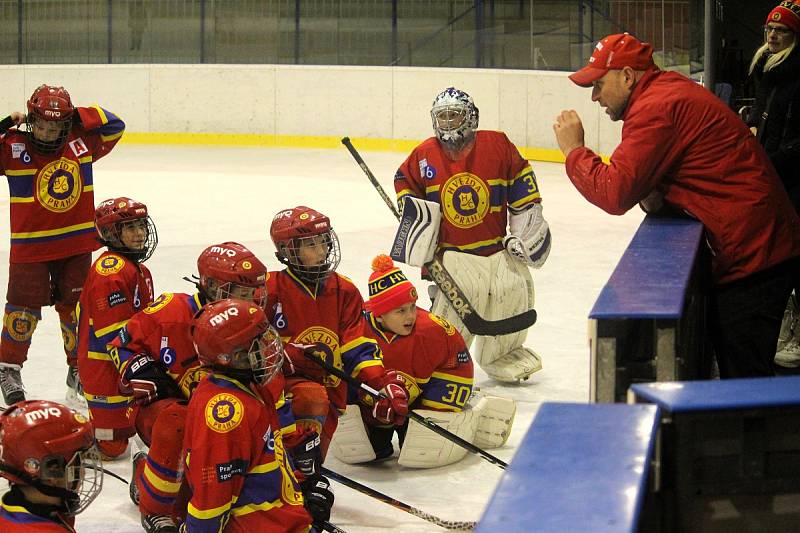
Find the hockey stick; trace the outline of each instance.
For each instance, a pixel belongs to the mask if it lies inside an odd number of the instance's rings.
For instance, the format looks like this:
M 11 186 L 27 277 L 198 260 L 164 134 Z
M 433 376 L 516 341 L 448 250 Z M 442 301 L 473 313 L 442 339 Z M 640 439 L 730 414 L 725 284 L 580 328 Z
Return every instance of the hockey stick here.
M 346 531 L 331 523 L 327 521 L 321 523 L 321 525 L 323 529 L 323 531 L 331 533 L 346 533 Z
M 508 465 L 500 459 L 449 431 L 428 418 L 426 418 L 413 411 L 409 411 L 407 416 L 441 436 L 473 454 L 477 455 L 505 470 Z M 385 395 L 356 378 L 335 367 L 326 361 L 319 358 L 310 353 L 304 352 L 304 356 L 324 368 L 328 372 L 344 380 L 354 387 L 363 391 L 376 399 L 386 399 Z
M 384 494 L 376 490 L 361 484 L 353 480 L 322 466 L 321 469 L 322 474 L 352 489 L 379 500 L 401 510 L 446 529 L 451 530 L 472 530 L 477 526 L 476 522 L 458 521 L 452 521 L 444 520 Z
M 474 308 L 454 279 L 445 268 L 439 255 L 435 255 L 432 260 L 424 265 L 442 294 L 444 295 L 469 331 L 475 335 L 484 336 L 493 336 L 509 334 L 524 330 L 533 325 L 537 319 L 537 314 L 535 310 L 531 309 L 514 316 L 498 320 L 487 320 L 476 313 Z M 376 190 L 397 219 L 400 220 L 401 216 L 388 196 L 347 136 L 340 140 L 364 172 Z

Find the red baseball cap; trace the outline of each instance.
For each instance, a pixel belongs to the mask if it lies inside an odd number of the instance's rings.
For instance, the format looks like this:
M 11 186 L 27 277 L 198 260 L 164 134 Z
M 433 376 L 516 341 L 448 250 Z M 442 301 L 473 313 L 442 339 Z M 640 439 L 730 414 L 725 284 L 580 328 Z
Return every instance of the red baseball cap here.
M 575 72 L 569 76 L 570 80 L 581 87 L 588 87 L 603 76 L 610 70 L 621 69 L 627 66 L 635 70 L 645 70 L 655 66 L 652 57 L 652 46 L 648 43 L 643 43 L 628 33 L 609 35 L 598 42 L 587 66 Z

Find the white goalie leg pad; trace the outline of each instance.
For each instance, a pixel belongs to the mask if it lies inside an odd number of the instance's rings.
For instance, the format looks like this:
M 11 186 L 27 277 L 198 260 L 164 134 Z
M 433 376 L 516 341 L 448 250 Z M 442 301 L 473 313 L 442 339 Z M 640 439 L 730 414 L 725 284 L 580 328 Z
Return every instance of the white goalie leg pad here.
M 409 419 L 409 427 L 399 457 L 398 462 L 401 466 L 413 468 L 433 468 L 448 465 L 460 460 L 468 453 L 465 449 L 425 427 L 413 419 Z M 428 410 L 413 410 L 421 416 L 427 418 L 463 439 L 469 442 L 473 441 L 479 419 L 479 413 L 470 408 L 459 412 L 443 412 Z
M 338 426 L 333 436 L 329 448 L 337 459 L 347 464 L 356 464 L 376 460 L 376 455 L 370 442 L 361 414 L 359 406 L 355 405 L 348 405 L 344 414 L 338 419 Z
M 523 264 L 511 258 L 509 254 L 503 251 L 490 256 L 492 267 L 488 292 L 492 295 L 486 307 L 484 318 L 491 320 L 497 320 L 518 314 L 533 308 L 535 303 L 535 294 L 533 282 L 529 269 Z M 535 372 L 541 369 L 541 358 L 534 352 L 522 346 L 527 336 L 527 329 L 507 335 L 488 337 L 479 337 L 472 352 L 474 359 L 489 376 L 499 381 L 512 382 L 526 379 Z
M 473 443 L 480 448 L 488 449 L 500 447 L 506 443 L 510 435 L 516 412 L 516 404 L 513 399 L 489 395 L 485 395 L 479 399 L 473 410 L 480 414 Z
M 443 265 L 459 286 L 475 311 L 479 315 L 484 316 L 489 299 L 488 288 L 491 282 L 492 268 L 492 262 L 491 257 L 484 257 L 453 251 L 447 251 L 443 257 Z M 460 319 L 458 314 L 443 294 L 439 292 L 434 302 L 432 312 L 453 324 L 462 336 L 468 349 L 472 341 L 473 336 Z
M 433 258 L 438 239 L 441 215 L 441 209 L 438 203 L 428 201 L 409 196 L 404 199 L 402 217 L 392 246 L 390 256 L 395 260 L 416 267 L 421 267 Z

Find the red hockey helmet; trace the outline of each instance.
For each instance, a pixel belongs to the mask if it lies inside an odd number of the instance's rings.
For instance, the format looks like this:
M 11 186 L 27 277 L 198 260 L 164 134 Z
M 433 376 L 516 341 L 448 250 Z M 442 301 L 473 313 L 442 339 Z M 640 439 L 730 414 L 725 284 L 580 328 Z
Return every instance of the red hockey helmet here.
M 145 261 L 151 257 L 158 243 L 156 227 L 148 214 L 147 205 L 126 197 L 119 197 L 105 200 L 98 205 L 95 211 L 95 224 L 99 235 L 98 240 L 110 249 L 124 254 L 141 263 Z
M 55 152 L 63 147 L 70 131 L 75 110 L 68 92 L 62 87 L 51 86 L 43 84 L 36 89 L 27 102 L 27 122 L 31 143 L 37 151 L 47 154 Z
M 270 236 L 276 248 L 276 257 L 302 280 L 313 283 L 323 280 L 337 269 L 341 258 L 339 240 L 332 228 L 329 218 L 316 210 L 303 206 L 282 210 L 273 218 L 270 228 Z
M 263 309 L 253 303 L 235 299 L 225 299 L 205 305 L 192 321 L 191 334 L 195 349 L 202 364 L 218 369 L 235 377 L 238 375 L 253 379 L 258 384 L 268 383 L 279 371 L 283 363 L 284 353 L 279 334 L 270 325 Z
M 74 515 L 82 511 L 96 498 L 102 487 L 103 474 L 100 455 L 94 444 L 94 431 L 92 425 L 83 415 L 59 403 L 42 400 L 17 402 L 0 415 L 0 475 L 13 483 L 32 486 L 44 494 L 62 498 L 67 514 Z
M 251 301 L 263 306 L 266 302 L 266 287 L 267 267 L 248 249 L 237 242 L 227 242 L 207 247 L 199 256 L 197 262 L 198 273 L 200 278 L 199 285 L 201 290 L 209 301 L 214 301 L 229 298 L 238 298 Z

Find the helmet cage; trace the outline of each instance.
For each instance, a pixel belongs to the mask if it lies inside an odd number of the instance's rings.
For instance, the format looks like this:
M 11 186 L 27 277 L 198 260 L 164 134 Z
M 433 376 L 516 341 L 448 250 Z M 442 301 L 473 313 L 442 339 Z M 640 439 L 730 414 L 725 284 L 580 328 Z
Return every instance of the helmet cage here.
M 252 372 L 254 381 L 261 386 L 272 380 L 282 367 L 284 359 L 284 351 L 280 336 L 273 327 L 269 326 L 266 331 L 254 339 L 245 354 L 243 349 L 232 354 L 231 367 L 236 368 L 243 368 L 245 364 Z
M 26 124 L 29 139 L 35 150 L 43 154 L 51 154 L 56 152 L 64 146 L 72 126 L 72 117 L 55 121 L 47 120 L 35 113 L 28 113 L 26 119 Z M 56 124 L 59 128 L 59 132 L 55 139 L 51 140 L 40 139 L 36 135 L 37 125 L 41 122 Z
M 65 499 L 65 504 L 68 514 L 75 515 L 83 511 L 99 494 L 102 488 L 103 480 L 103 473 L 101 456 L 96 446 L 94 445 L 88 449 L 76 452 L 63 469 L 63 486 L 70 496 Z M 47 483 L 47 479 L 42 475 L 42 481 Z
M 29 139 L 35 150 L 44 154 L 54 153 L 63 147 L 71 129 L 75 110 L 68 92 L 62 87 L 51 86 L 44 84 L 37 88 L 27 102 L 27 109 L 26 122 Z M 44 127 L 41 122 L 55 124 L 58 128 L 58 136 L 52 140 L 46 140 L 38 138 L 35 133 L 38 127 Z
M 473 139 L 478 126 L 479 112 L 472 99 L 467 93 L 451 87 L 437 95 L 430 112 L 434 131 L 437 137 L 444 147 L 457 152 L 466 147 Z
M 264 285 L 252 285 L 239 283 L 231 281 L 222 281 L 207 275 L 201 282 L 201 285 L 207 298 L 211 301 L 217 301 L 225 299 L 238 299 L 252 302 L 262 308 L 266 305 L 267 295 Z
M 158 237 L 156 227 L 149 215 L 143 218 L 140 218 L 115 222 L 109 225 L 98 227 L 98 231 L 102 244 L 106 245 L 109 249 L 122 253 L 139 263 L 143 263 L 153 255 L 158 243 Z M 140 249 L 132 248 L 124 243 L 122 236 L 124 229 L 129 228 L 141 228 L 145 231 L 145 237 Z
M 325 279 L 336 270 L 341 260 L 341 253 L 338 237 L 333 229 L 329 229 L 327 232 L 303 237 L 296 237 L 278 245 L 277 257 L 280 261 L 291 269 L 301 280 L 311 283 L 317 283 Z M 324 257 L 319 263 L 307 266 L 301 258 L 303 247 L 324 246 L 327 250 Z

